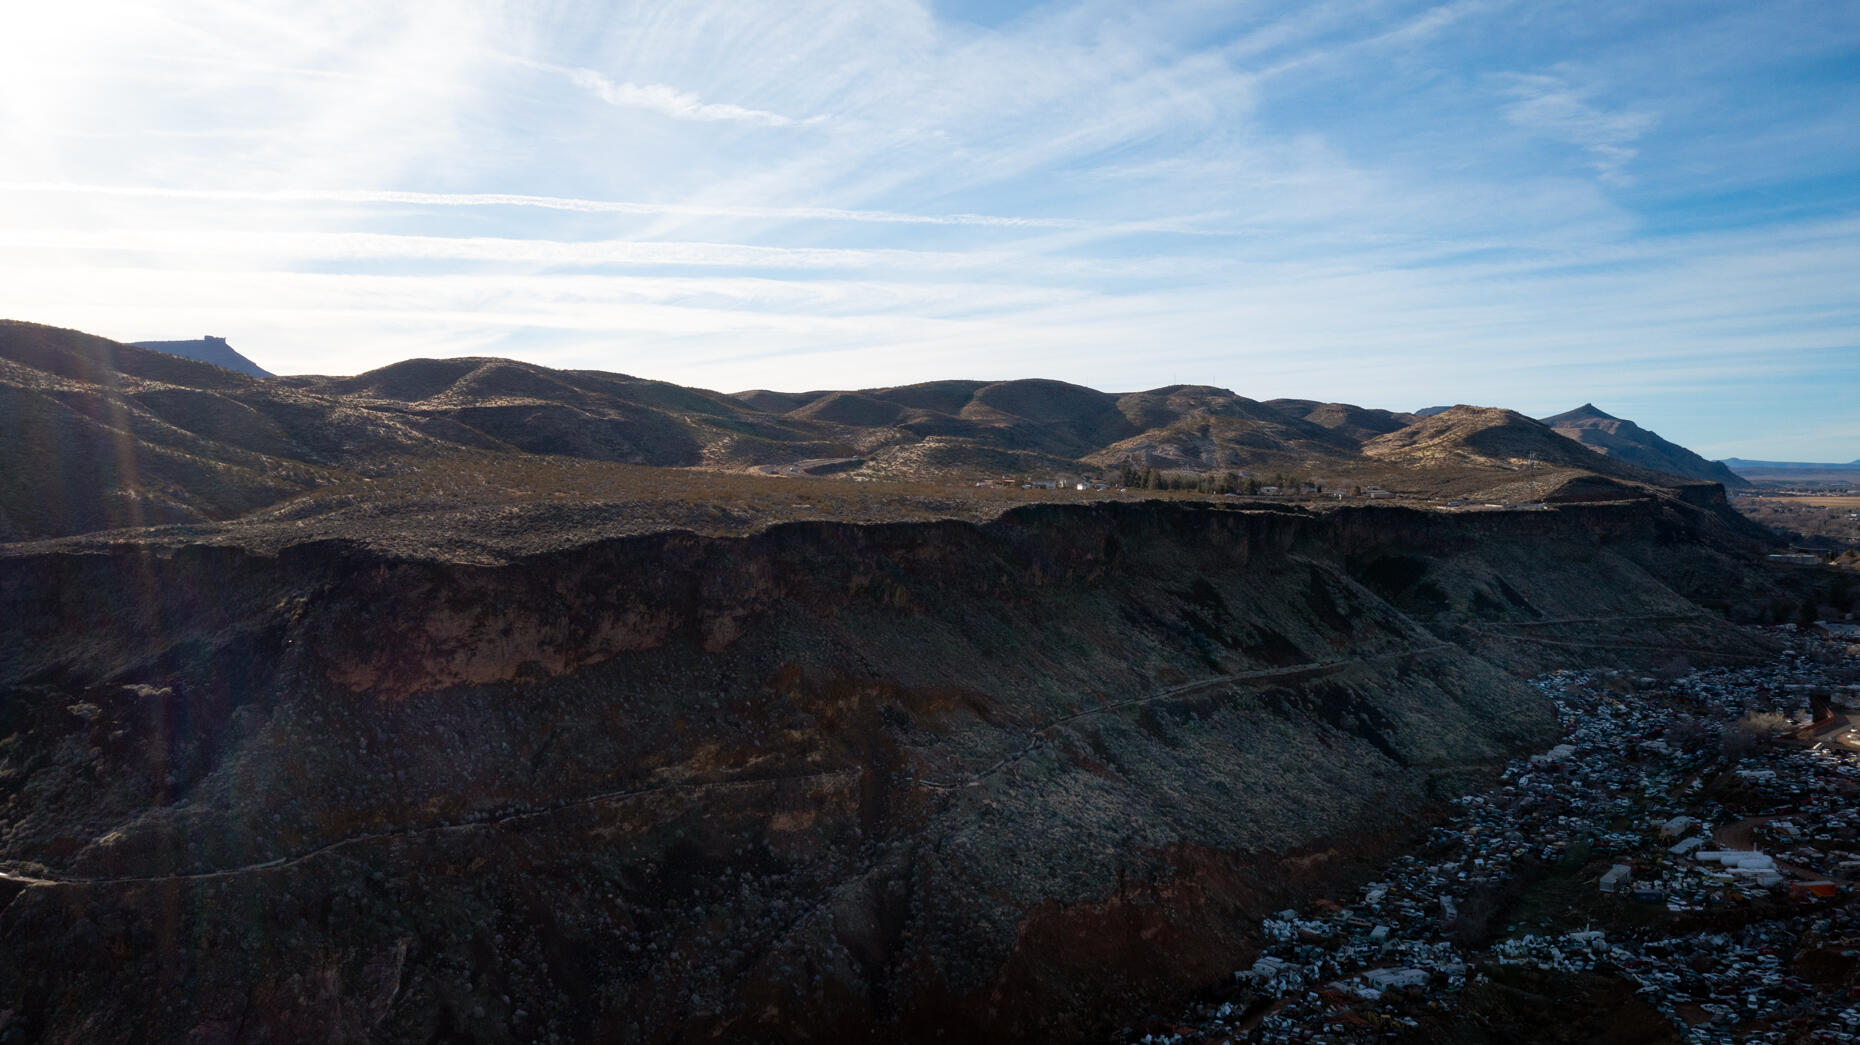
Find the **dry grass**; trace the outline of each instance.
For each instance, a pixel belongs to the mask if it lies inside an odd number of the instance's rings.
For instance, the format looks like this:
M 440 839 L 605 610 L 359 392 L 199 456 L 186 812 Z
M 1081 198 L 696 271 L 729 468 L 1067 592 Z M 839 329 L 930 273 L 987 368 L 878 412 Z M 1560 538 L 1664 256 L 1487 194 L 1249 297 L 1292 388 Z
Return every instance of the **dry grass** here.
M 177 526 L 146 535 L 153 542 L 225 543 L 263 549 L 326 539 L 355 541 L 412 557 L 488 562 L 616 537 L 679 530 L 714 536 L 741 536 L 793 521 L 826 521 L 867 524 L 953 520 L 986 522 L 1017 506 L 1040 503 L 1165 500 L 1233 504 L 1233 499 L 1184 492 L 1140 491 L 1021 490 L 1020 486 L 975 486 L 973 481 L 866 481 L 837 478 L 781 477 L 741 472 L 631 465 L 571 458 L 487 453 L 395 462 L 391 474 L 316 489 L 226 523 Z

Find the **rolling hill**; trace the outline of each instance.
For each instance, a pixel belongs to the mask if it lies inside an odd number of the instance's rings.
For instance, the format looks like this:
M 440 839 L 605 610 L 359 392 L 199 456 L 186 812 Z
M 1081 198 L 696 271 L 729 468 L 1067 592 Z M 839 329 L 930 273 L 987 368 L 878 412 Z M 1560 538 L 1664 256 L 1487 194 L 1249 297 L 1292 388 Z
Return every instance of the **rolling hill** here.
M 1055 380 L 945 381 L 878 389 L 725 394 L 615 373 L 561 370 L 496 358 L 414 359 L 353 376 L 261 377 L 69 330 L 0 321 L 0 432 L 15 461 L 0 477 L 0 539 L 43 537 L 127 527 L 233 519 L 314 490 L 351 487 L 443 465 L 462 476 L 542 457 L 612 465 L 773 474 L 831 471 L 850 480 L 938 481 L 1062 475 L 1113 476 L 1127 467 L 1187 475 L 1264 476 L 1340 489 L 1379 485 L 1414 496 L 1583 500 L 1648 496 L 1684 485 L 1690 473 L 1646 468 L 1625 453 L 1600 453 L 1514 412 L 1463 406 L 1425 417 L 1313 400 L 1258 401 L 1212 386 L 1180 385 L 1130 393 L 1109 393 Z M 1623 421 L 1610 428 L 1590 425 L 1583 432 L 1636 434 L 1682 465 L 1686 452 Z

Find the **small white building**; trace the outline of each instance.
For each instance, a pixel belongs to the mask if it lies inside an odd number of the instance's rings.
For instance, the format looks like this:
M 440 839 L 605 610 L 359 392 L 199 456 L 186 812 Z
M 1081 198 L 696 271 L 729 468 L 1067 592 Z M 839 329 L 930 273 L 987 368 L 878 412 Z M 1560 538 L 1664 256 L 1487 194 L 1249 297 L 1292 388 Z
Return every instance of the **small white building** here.
M 1632 869 L 1630 865 L 1624 864 L 1616 864 L 1601 877 L 1599 884 L 1600 891 L 1606 893 L 1615 893 L 1623 891 L 1632 884 Z
M 1427 970 L 1415 967 L 1397 967 L 1373 969 L 1360 974 L 1362 980 L 1374 988 L 1379 989 L 1418 987 L 1426 986 L 1431 977 Z
M 1659 830 L 1660 838 L 1682 838 L 1689 834 L 1699 826 L 1699 822 L 1691 816 L 1676 816 L 1661 824 Z

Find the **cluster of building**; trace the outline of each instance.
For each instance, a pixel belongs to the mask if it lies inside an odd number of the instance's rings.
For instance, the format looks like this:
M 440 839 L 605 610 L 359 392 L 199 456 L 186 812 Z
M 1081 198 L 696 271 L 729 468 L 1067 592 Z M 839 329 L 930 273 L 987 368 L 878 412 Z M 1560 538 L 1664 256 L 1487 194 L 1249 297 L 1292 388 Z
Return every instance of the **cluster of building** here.
M 1347 902 L 1320 900 L 1306 911 L 1286 910 L 1262 922 L 1263 949 L 1251 967 L 1236 973 L 1233 995 L 1145 1042 L 1329 1042 L 1425 1038 L 1490 1000 L 1479 989 L 1505 970 L 1569 979 L 1576 986 L 1626 982 L 1619 993 L 1665 1016 L 1688 1042 L 1860 1040 L 1860 906 L 1846 903 L 1860 863 L 1855 796 L 1860 790 L 1860 742 L 1850 747 L 1845 729 L 1804 729 L 1811 687 L 1833 687 L 1824 667 L 1795 657 L 1769 669 L 1708 670 L 1663 683 L 1606 672 L 1563 672 L 1536 681 L 1565 729 L 1564 741 L 1545 753 L 1511 763 L 1494 789 L 1458 799 L 1456 815 Z

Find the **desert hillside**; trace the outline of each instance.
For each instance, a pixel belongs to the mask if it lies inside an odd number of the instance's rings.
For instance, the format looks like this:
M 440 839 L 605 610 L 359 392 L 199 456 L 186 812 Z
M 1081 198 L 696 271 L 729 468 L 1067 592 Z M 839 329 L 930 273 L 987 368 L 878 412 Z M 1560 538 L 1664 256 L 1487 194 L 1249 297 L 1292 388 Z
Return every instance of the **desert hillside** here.
M 396 492 L 439 486 L 493 488 L 515 473 L 557 474 L 566 460 L 615 478 L 624 466 L 696 470 L 731 488 L 730 476 L 829 475 L 848 483 L 928 484 L 945 500 L 977 485 L 1071 489 L 1085 481 L 1090 496 L 1123 497 L 1118 491 L 1349 497 L 1396 495 L 1418 500 L 1591 501 L 1684 495 L 1698 480 L 1651 470 L 1618 453 L 1597 453 L 1513 411 L 1460 407 L 1427 417 L 1306 400 L 1255 401 L 1223 388 L 1185 385 L 1117 395 L 1052 380 L 956 381 L 857 391 L 719 393 L 614 373 L 565 371 L 494 358 L 417 359 L 351 377 L 260 377 L 66 330 L 0 322 L 0 431 L 18 464 L 0 476 L 0 539 L 35 538 L 156 525 L 226 521 L 363 491 L 386 510 L 401 510 Z

